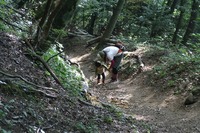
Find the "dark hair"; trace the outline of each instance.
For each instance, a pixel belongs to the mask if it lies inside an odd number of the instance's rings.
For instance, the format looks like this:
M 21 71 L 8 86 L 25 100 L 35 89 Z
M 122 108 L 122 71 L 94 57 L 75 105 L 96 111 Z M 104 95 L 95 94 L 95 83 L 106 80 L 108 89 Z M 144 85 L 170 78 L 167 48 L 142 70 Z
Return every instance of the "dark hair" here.
M 122 50 L 123 51 L 125 51 L 125 46 L 121 43 L 123 42 L 118 42 L 113 46 L 115 46 Z

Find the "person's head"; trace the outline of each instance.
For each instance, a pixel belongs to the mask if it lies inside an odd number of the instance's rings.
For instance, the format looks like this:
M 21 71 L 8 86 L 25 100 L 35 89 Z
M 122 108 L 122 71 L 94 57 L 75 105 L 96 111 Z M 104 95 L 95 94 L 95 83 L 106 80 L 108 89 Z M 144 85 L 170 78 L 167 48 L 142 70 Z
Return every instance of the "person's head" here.
M 120 48 L 122 51 L 125 51 L 125 46 L 121 45 Z
M 104 62 L 106 62 L 106 53 L 102 51 L 100 51 L 99 50 L 98 55 Z
M 98 61 L 95 61 L 95 65 L 96 67 L 100 67 L 101 65 L 102 64 Z
M 123 41 L 118 40 L 115 45 L 120 49 L 123 51 L 125 51 L 125 47 L 122 42 Z

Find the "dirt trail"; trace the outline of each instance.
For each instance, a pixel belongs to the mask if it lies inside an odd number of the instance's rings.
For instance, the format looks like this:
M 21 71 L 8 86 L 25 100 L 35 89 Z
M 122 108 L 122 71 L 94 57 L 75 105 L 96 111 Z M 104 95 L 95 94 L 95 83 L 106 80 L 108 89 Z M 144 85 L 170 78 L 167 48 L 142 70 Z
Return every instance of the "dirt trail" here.
M 187 107 L 183 105 L 184 95 L 175 95 L 170 91 L 162 91 L 158 88 L 153 88 L 148 85 L 145 81 L 147 77 L 145 72 L 148 71 L 148 64 L 146 64 L 146 68 L 144 71 L 133 78 L 126 79 L 117 83 L 111 83 L 113 84 L 106 83 L 105 85 L 95 85 L 96 81 L 94 75 L 92 64 L 92 61 L 95 57 L 95 55 L 91 55 L 88 49 L 83 52 L 84 47 L 80 47 L 80 46 L 74 46 L 75 51 L 68 51 L 69 58 L 73 61 L 79 63 L 87 79 L 90 84 L 90 90 L 89 90 L 92 94 L 97 96 L 100 100 L 104 102 L 108 102 L 113 104 L 120 108 L 128 115 L 134 116 L 137 120 L 147 121 L 146 122 L 151 125 L 152 131 L 154 133 L 200 133 L 200 114 L 199 116 L 200 110 L 200 103 L 198 102 L 194 104 Z M 107 77 L 107 82 L 108 80 L 109 74 Z

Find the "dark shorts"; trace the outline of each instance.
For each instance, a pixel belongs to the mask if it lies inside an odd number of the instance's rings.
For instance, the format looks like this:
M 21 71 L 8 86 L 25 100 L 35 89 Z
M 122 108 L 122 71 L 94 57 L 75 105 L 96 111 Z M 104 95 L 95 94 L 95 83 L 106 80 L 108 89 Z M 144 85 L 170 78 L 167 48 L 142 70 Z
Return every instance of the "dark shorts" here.
M 124 55 L 123 52 L 121 55 L 117 56 L 114 57 L 114 63 L 115 61 L 113 68 L 117 70 L 119 70 L 120 64 Z

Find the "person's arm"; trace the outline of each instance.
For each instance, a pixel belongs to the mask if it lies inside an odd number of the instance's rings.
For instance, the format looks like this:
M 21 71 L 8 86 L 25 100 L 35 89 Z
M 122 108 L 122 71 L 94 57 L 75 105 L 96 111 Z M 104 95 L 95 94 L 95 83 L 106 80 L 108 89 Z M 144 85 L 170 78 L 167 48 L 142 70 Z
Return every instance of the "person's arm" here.
M 113 60 L 111 60 L 111 64 L 109 68 L 110 70 L 114 65 L 115 61 Z

